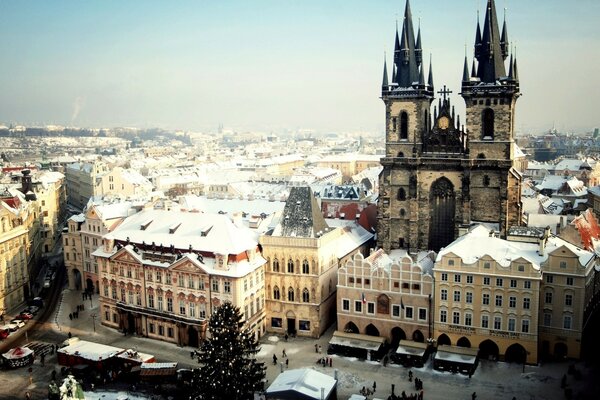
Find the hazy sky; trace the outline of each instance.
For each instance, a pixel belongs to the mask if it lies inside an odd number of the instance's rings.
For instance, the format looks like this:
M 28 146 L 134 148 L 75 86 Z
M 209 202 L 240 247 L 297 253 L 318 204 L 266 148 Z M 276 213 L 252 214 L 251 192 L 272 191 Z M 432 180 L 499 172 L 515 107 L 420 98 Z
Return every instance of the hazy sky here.
M 402 19 L 405 0 L 312 0 L 130 1 L 2 1 L 0 7 L 0 120 L 5 123 L 62 124 L 91 127 L 131 126 L 199 130 L 215 129 L 219 123 L 239 129 L 271 130 L 305 128 L 326 131 L 383 130 L 385 108 L 379 98 L 384 50 L 391 62 L 396 18 Z M 600 125 L 597 99 L 600 92 L 600 0 L 496 0 L 499 19 L 507 7 L 509 40 L 516 42 L 522 95 L 517 104 L 517 131 L 536 132 L 553 127 L 582 132 Z M 484 15 L 486 0 L 411 0 L 415 25 L 420 15 L 424 55 L 432 54 L 436 90 L 445 84 L 454 90 L 453 101 L 462 114 L 465 104 L 458 95 L 466 42 L 470 64 L 478 7 Z

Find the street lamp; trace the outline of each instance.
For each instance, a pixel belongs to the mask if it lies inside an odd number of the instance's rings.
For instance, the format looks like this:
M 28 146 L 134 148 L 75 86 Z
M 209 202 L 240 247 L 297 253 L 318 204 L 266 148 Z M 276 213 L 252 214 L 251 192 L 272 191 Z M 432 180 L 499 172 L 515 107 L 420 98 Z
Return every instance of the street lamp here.
M 91 316 L 93 323 L 93 330 L 95 334 L 95 319 L 97 315 L 94 313 L 92 313 Z

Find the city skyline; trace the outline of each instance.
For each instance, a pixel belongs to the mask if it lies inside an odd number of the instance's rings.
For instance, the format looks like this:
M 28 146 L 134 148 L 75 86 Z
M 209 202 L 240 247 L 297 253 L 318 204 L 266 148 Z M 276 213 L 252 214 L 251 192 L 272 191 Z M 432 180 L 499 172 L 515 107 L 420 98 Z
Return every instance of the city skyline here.
M 309 129 L 320 131 L 384 131 L 384 106 L 379 98 L 385 50 L 389 68 L 392 58 L 396 18 L 401 25 L 405 1 L 343 1 L 291 3 L 263 0 L 250 3 L 235 1 L 213 3 L 178 2 L 175 8 L 163 2 L 52 2 L 5 3 L 1 5 L 0 50 L 4 57 L 0 75 L 0 121 L 7 123 L 72 125 L 86 127 L 134 126 L 192 130 L 215 130 L 218 125 L 260 130 Z M 526 3 L 507 0 L 495 2 L 500 20 L 506 6 L 509 40 L 516 46 L 522 92 L 515 126 L 518 133 L 537 133 L 553 128 L 584 133 L 598 125 L 592 102 L 586 101 L 585 93 L 600 89 L 593 67 L 600 59 L 597 51 L 600 35 L 594 28 L 594 17 L 600 15 L 600 3 L 584 0 L 567 9 L 559 0 Z M 464 103 L 458 95 L 466 47 L 470 65 L 478 8 L 483 19 L 486 0 L 453 2 L 412 0 L 411 5 L 415 25 L 420 19 L 424 58 L 433 57 L 433 72 L 436 91 L 447 84 L 458 113 L 464 116 Z

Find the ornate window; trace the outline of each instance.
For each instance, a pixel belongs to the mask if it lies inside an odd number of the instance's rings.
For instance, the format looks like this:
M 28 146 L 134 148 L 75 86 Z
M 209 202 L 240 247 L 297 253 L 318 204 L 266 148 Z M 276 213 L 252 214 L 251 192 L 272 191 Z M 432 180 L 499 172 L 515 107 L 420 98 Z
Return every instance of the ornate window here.
M 294 289 L 291 287 L 289 287 L 288 292 L 288 301 L 293 302 L 294 300 Z
M 305 259 L 302 264 L 302 270 L 303 274 L 309 274 L 310 272 L 309 262 Z
M 279 272 L 279 262 L 277 258 L 276 257 L 273 261 L 272 266 L 272 271 L 275 272 Z
M 482 113 L 482 139 L 489 139 L 494 140 L 494 111 L 489 108 L 485 108 Z
M 308 303 L 310 299 L 310 297 L 309 290 L 306 288 L 305 287 L 302 294 L 303 302 Z
M 280 291 L 278 287 L 279 286 L 275 286 L 273 290 L 273 297 L 275 300 L 279 300 L 280 298 Z
M 290 273 L 294 273 L 294 263 L 292 259 L 289 259 L 287 265 L 287 272 Z
M 400 116 L 400 139 L 408 139 L 408 117 L 407 113 L 403 111 Z

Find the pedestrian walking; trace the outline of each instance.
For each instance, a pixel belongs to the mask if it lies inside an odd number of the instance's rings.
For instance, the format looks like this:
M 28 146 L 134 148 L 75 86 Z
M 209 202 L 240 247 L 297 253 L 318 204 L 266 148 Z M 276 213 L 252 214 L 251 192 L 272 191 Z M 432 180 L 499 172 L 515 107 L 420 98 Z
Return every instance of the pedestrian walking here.
M 73 318 L 73 317 L 72 313 L 69 313 L 69 319 L 72 320 Z
M 477 397 L 476 392 L 473 392 L 471 396 L 472 398 L 472 400 L 476 400 Z
M 322 352 L 322 346 L 320 345 L 319 344 L 318 349 L 319 354 L 323 353 Z
M 331 356 L 329 359 L 329 366 L 332 367 L 332 360 L 333 360 Z
M 285 361 L 286 364 L 286 368 L 289 368 L 289 358 L 286 358 L 286 363 Z
M 376 390 L 376 381 L 374 381 L 373 386 L 373 394 Z
M 68 332 L 68 338 L 72 338 L 72 336 L 71 332 Z
M 409 382 L 412 382 L 413 375 L 412 370 L 409 370 L 408 374 L 409 380 Z
M 285 349 L 285 347 L 282 351 L 282 357 L 284 358 L 288 357 L 287 356 Z
M 284 336 L 285 341 L 287 342 L 288 340 L 288 333 L 286 332 Z
M 82 300 L 85 300 L 85 292 L 82 292 Z
M 52 370 L 51 377 L 52 377 L 52 381 L 55 381 L 56 379 L 56 370 Z
M 275 354 L 273 354 L 273 364 L 276 365 L 277 363 L 277 358 Z
M 45 353 L 42 353 L 40 357 L 41 365 L 44 366 L 45 366 Z
M 315 353 L 318 353 L 318 344 L 315 343 L 314 347 L 315 345 Z

